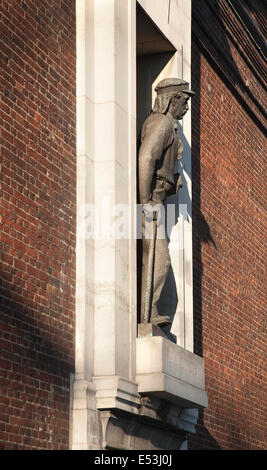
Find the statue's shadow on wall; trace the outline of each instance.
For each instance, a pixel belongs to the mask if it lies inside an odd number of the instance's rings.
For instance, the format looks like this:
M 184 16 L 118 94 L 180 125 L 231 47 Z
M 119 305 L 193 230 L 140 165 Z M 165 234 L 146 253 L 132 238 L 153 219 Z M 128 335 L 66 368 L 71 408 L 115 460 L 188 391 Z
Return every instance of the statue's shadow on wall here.
M 166 224 L 168 228 L 167 238 L 169 246 L 173 228 L 177 225 L 180 214 L 180 209 L 179 204 L 183 204 L 186 209 L 183 215 L 188 223 L 192 218 L 192 199 L 189 193 L 188 186 L 186 182 L 188 179 L 192 180 L 191 173 L 191 164 L 188 162 L 191 155 L 191 148 L 184 134 L 182 125 L 178 121 L 178 131 L 184 147 L 183 154 L 183 158 L 178 163 L 176 171 L 180 172 L 183 182 L 183 186 L 179 193 L 166 199 L 165 205 L 166 209 L 168 204 L 173 205 L 175 216 L 173 222 L 170 226 L 170 218 Z M 159 313 L 163 315 L 169 315 L 173 323 L 175 315 L 183 313 L 176 311 L 179 303 L 179 299 L 174 271 L 172 265 L 171 265 L 158 304 Z M 202 240 L 206 243 L 212 243 L 215 248 L 216 246 L 211 234 L 209 226 L 206 221 L 201 212 L 197 216 L 201 219 Z M 163 328 L 163 330 L 170 340 L 176 342 L 176 337 L 171 332 L 172 324 L 168 327 Z M 182 240 L 178 241 L 180 248 L 184 249 L 186 248 L 181 246 Z M 185 222 L 181 220 L 181 225 Z M 185 245 L 188 240 L 184 240 Z M 165 215 L 167 214 L 167 210 L 165 210 Z M 178 256 L 177 252 L 174 256 Z
M 158 311 L 160 315 L 169 315 L 169 316 L 173 324 L 174 317 L 177 309 L 178 303 L 178 295 L 175 277 L 173 269 L 171 265 L 167 276 L 165 282 L 160 298 L 157 305 L 158 307 Z M 161 328 L 165 334 L 171 341 L 176 342 L 176 336 L 171 333 L 171 329 L 172 325 Z M 168 246 L 170 241 L 168 237 Z M 178 222 L 178 215 L 177 220 Z
M 180 214 L 179 209 L 179 204 L 182 203 L 186 208 L 186 214 L 182 214 L 188 219 L 186 220 L 192 219 L 192 203 L 187 184 L 185 174 L 191 179 L 191 171 L 188 171 L 188 161 L 186 166 L 182 158 L 183 165 L 178 163 L 175 172 L 179 171 L 183 181 L 183 186 L 179 193 L 183 194 L 180 202 L 179 194 L 166 198 L 165 204 L 165 220 L 166 236 L 168 245 L 169 247 L 173 228 L 177 225 Z M 176 314 L 179 300 L 176 281 L 174 271 L 171 264 L 157 307 L 160 315 L 169 315 L 172 323 Z M 138 240 L 138 294 L 138 321 L 140 321 L 140 316 L 141 276 L 142 272 L 141 267 L 142 241 Z M 191 148 L 186 138 L 185 138 L 181 124 L 178 121 L 178 126 L 179 134 L 184 146 L 184 155 L 190 156 Z M 202 227 L 205 232 L 205 237 L 206 241 L 212 241 L 214 245 L 215 245 L 211 236 L 209 227 L 203 216 Z M 176 342 L 176 336 L 171 332 L 172 324 L 161 329 L 171 341 Z M 166 219 L 168 213 L 167 206 L 171 204 L 174 209 L 174 217 Z M 138 135 L 138 152 L 140 145 L 140 134 Z
M 179 204 L 183 204 L 186 208 L 186 212 L 182 215 L 187 218 L 187 221 L 192 220 L 192 200 L 188 190 L 186 179 L 191 179 L 191 164 L 189 170 L 189 159 L 184 157 L 191 155 L 191 148 L 183 132 L 182 126 L 178 121 L 178 129 L 180 137 L 183 143 L 184 148 L 183 152 L 184 156 L 178 164 L 175 172 L 179 171 L 183 182 L 183 186 L 179 193 L 170 197 L 166 198 L 165 204 L 165 223 L 167 242 L 169 247 L 173 228 L 177 225 L 180 214 L 179 209 Z M 160 315 L 169 315 L 172 323 L 176 314 L 179 300 L 176 281 L 174 271 L 171 264 L 157 307 Z M 138 294 L 138 322 L 140 322 L 140 308 L 141 286 L 141 279 L 142 271 L 141 267 L 142 251 L 142 241 L 138 239 L 137 248 L 137 266 L 138 278 L 137 282 Z M 201 239 L 206 243 L 212 243 L 216 249 L 216 246 L 211 234 L 209 226 L 200 210 L 197 217 L 201 222 L 198 227 L 201 228 Z M 171 332 L 172 324 L 161 329 L 172 342 L 176 342 L 176 336 Z M 174 209 L 174 217 L 167 219 L 167 206 L 171 204 Z M 140 145 L 140 132 L 138 138 L 138 152 Z M 138 183 L 138 175 L 137 180 Z

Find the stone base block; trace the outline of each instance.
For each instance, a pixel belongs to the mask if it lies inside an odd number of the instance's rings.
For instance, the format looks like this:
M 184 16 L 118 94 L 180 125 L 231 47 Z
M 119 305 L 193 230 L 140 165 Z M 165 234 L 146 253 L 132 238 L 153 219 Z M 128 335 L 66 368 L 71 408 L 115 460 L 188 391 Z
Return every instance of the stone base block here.
M 190 352 L 160 336 L 142 337 L 137 338 L 136 363 L 136 382 L 138 385 L 138 392 L 143 395 L 154 395 L 158 397 L 178 404 L 184 407 L 194 408 L 207 407 L 207 396 L 205 391 L 204 370 L 204 363 L 202 358 Z

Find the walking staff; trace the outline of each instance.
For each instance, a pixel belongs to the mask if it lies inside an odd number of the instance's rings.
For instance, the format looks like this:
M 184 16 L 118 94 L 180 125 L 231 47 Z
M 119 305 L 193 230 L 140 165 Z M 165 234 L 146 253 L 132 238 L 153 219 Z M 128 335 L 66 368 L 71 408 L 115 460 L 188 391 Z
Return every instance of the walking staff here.
M 153 233 L 152 234 L 152 238 L 149 243 L 149 248 L 148 259 L 146 287 L 145 298 L 145 306 L 144 319 L 144 323 L 150 322 L 153 293 L 153 276 L 155 256 L 155 252 L 157 233 L 157 225 L 156 212 L 153 212 L 152 229 Z

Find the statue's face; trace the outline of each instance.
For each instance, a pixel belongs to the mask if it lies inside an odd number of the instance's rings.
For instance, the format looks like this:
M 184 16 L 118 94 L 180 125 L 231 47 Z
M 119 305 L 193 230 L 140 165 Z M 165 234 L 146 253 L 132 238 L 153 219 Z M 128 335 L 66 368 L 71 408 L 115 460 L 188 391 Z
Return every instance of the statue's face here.
M 178 96 L 174 95 L 171 100 L 169 111 L 173 118 L 176 119 L 182 119 L 183 117 L 189 109 L 188 100 L 189 102 L 189 97 L 186 93 L 182 93 Z

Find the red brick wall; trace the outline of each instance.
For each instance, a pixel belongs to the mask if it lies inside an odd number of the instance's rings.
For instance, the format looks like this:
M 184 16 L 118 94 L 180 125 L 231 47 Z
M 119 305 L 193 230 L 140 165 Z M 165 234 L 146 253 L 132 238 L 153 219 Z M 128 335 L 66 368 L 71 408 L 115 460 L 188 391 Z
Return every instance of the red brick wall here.
M 0 9 L 1 31 L 0 59 L 2 72 L 1 79 L 1 137 L 3 146 L 1 152 L 1 255 L 0 386 L 0 449 L 67 449 L 69 441 L 69 402 L 70 374 L 73 370 L 74 351 L 75 225 L 75 0 L 2 0 Z
M 189 449 L 259 449 L 266 448 L 264 433 L 266 425 L 266 375 L 264 371 L 265 328 L 264 317 L 264 230 L 265 178 L 266 142 L 263 132 L 261 107 L 266 97 L 260 78 L 253 67 L 260 66 L 260 57 L 255 50 L 256 65 L 249 61 L 246 48 L 236 44 L 227 29 L 221 8 L 227 6 L 227 1 L 193 1 L 192 88 L 199 94 L 192 101 L 192 143 L 194 279 L 195 352 L 204 356 L 209 407 L 200 416 L 196 434 L 189 439 Z M 206 26 L 218 45 L 214 48 L 205 32 Z M 231 19 L 241 31 L 244 37 L 248 36 L 233 14 Z

